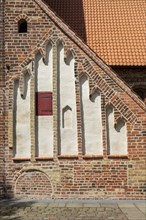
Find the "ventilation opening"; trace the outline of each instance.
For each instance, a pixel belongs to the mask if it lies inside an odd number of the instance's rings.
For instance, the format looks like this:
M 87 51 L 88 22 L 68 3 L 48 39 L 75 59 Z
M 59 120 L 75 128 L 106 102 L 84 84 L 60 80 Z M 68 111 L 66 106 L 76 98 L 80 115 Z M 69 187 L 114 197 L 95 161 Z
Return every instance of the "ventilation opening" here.
M 21 19 L 18 23 L 18 33 L 27 33 L 27 21 L 25 19 Z

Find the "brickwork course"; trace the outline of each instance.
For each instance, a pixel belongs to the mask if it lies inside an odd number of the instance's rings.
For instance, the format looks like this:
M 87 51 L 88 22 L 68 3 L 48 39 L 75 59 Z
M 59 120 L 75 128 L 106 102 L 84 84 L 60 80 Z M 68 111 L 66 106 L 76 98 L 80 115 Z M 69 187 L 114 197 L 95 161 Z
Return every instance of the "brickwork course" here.
M 0 51 L 0 63 L 1 67 L 0 78 L 0 161 L 1 168 L 0 173 L 0 198 L 6 197 L 8 198 L 19 197 L 17 198 L 32 197 L 66 199 L 131 199 L 144 200 L 146 195 L 146 175 L 145 171 L 146 151 L 146 107 L 144 103 L 131 89 L 110 67 L 93 52 L 85 42 L 60 19 L 43 1 L 37 0 L 8 0 L 0 2 L 0 6 L 4 10 L 0 10 L 1 23 L 2 37 L 0 33 L 0 44 L 2 49 Z M 54 124 L 54 154 L 52 158 L 35 158 L 35 122 L 34 99 L 35 76 L 31 66 L 28 65 L 33 62 L 35 56 L 39 51 L 45 60 L 45 47 L 48 42 L 51 42 L 53 49 L 53 59 L 55 60 L 53 64 L 53 96 Z M 57 110 L 57 68 L 55 64 L 56 58 L 56 49 L 58 42 L 62 42 L 64 46 L 64 54 L 65 58 L 69 53 L 74 53 L 75 65 L 77 119 L 78 135 L 78 155 L 72 156 L 58 156 Z M 97 89 L 101 92 L 103 132 L 103 156 L 87 156 L 82 153 L 82 144 L 81 108 L 79 86 L 79 79 L 83 72 L 89 77 L 90 85 L 90 94 L 92 95 Z M 14 158 L 13 111 L 13 98 L 14 81 L 19 80 L 21 89 L 23 89 L 23 79 L 25 71 L 29 72 L 32 78 L 31 87 L 31 158 Z M 125 120 L 127 126 L 128 148 L 128 155 L 108 155 L 107 148 L 106 121 L 106 107 L 109 105 L 113 106 L 115 111 L 115 123 L 121 118 Z M 25 19 L 28 24 L 28 33 L 18 33 L 18 20 Z M 141 82 L 144 78 L 144 70 L 139 67 L 142 75 Z M 112 66 L 116 66 L 116 62 L 112 62 Z

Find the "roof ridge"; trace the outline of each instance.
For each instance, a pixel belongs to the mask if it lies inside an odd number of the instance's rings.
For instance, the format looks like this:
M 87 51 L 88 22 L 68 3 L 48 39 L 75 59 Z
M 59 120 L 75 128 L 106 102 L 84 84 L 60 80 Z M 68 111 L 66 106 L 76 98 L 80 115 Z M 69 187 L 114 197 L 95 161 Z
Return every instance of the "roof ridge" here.
M 59 28 L 60 29 L 62 29 L 74 42 L 76 44 L 101 68 L 102 69 L 117 83 L 119 87 L 123 89 L 144 111 L 146 111 L 146 107 L 144 103 L 140 100 L 139 100 L 138 96 L 134 94 L 128 85 L 116 75 L 114 71 L 99 57 L 96 53 L 92 51 L 90 47 L 81 40 L 70 28 L 68 28 L 70 27 L 63 22 L 62 24 L 61 20 L 52 10 L 43 0 L 34 0 L 39 6 L 53 21 Z M 124 86 L 126 86 L 126 90 L 125 91 Z

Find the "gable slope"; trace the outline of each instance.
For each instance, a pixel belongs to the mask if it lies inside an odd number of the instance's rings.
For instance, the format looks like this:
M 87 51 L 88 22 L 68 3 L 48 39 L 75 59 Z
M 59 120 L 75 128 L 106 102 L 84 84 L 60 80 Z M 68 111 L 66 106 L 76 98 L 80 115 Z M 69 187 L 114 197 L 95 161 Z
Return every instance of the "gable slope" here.
M 109 75 L 111 79 L 131 97 L 144 111 L 146 111 L 146 107 L 144 103 L 137 97 L 125 83 L 125 82 L 121 80 L 107 64 L 88 47 L 72 30 L 47 6 L 44 1 L 40 0 L 34 0 L 39 6 L 51 19 L 57 26 L 60 29 L 71 39 L 74 43 L 88 55 L 100 68 L 104 70 L 105 73 Z
M 143 45 L 145 44 L 145 38 L 144 34 L 145 26 L 145 0 L 116 0 L 112 1 L 106 0 L 54 0 L 44 0 L 47 5 L 59 16 L 63 19 L 65 23 L 69 25 L 86 43 L 89 47 L 105 61 L 108 65 L 131 66 L 143 66 L 146 64 L 145 59 L 145 53 Z

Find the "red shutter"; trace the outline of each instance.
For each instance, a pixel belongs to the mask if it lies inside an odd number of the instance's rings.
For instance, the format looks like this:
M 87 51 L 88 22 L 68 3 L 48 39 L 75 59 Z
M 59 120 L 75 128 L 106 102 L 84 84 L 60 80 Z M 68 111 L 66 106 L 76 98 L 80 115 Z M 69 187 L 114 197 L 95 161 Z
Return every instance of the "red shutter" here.
M 37 92 L 36 95 L 36 114 L 37 116 L 41 116 L 52 115 L 52 92 Z

